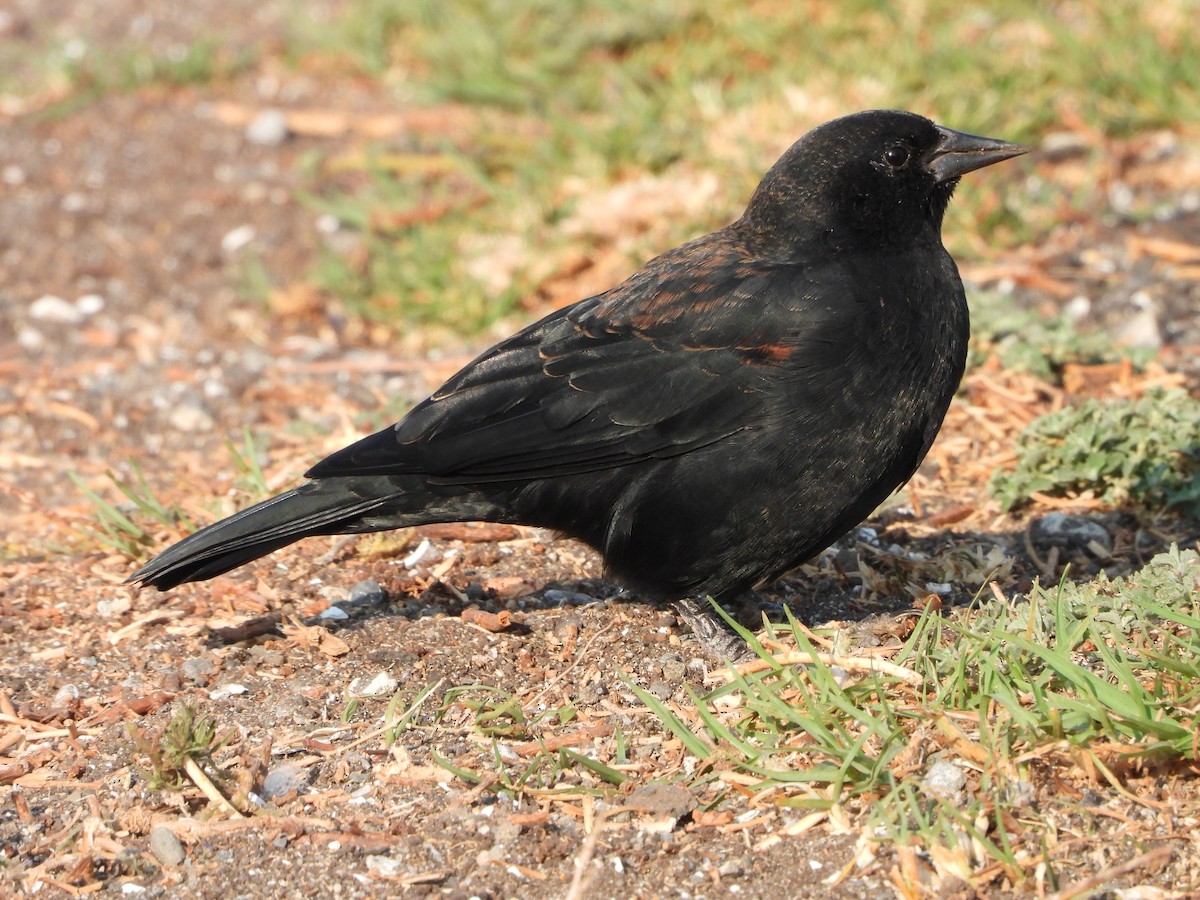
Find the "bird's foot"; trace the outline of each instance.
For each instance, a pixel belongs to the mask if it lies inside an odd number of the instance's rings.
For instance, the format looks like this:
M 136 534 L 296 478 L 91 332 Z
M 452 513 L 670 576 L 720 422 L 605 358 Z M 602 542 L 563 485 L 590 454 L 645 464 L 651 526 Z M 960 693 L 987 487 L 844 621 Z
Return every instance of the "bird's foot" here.
M 736 662 L 753 654 L 742 637 L 730 629 L 724 621 L 715 616 L 705 600 L 694 598 L 683 598 L 672 603 L 676 612 L 685 624 L 689 626 L 700 645 L 710 656 L 722 662 L 729 661 Z

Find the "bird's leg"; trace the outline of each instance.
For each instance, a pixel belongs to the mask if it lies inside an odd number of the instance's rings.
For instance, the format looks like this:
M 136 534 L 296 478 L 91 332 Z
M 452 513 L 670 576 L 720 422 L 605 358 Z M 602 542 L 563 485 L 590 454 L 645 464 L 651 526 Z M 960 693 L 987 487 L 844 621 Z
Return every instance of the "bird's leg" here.
M 728 627 L 726 623 L 712 612 L 707 598 L 690 597 L 674 601 L 673 605 L 679 618 L 691 628 L 694 636 L 706 652 L 714 658 L 721 661 L 737 661 L 751 654 L 749 648 L 741 636 Z

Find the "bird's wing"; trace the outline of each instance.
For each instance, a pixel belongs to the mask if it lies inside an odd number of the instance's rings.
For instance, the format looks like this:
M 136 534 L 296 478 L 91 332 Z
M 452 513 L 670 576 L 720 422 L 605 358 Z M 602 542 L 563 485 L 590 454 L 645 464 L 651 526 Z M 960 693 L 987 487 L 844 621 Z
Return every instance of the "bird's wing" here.
M 818 326 L 811 301 L 803 299 L 803 279 L 782 267 L 717 259 L 698 271 L 698 264 L 715 258 L 711 251 L 686 245 L 611 291 L 554 313 L 477 358 L 397 424 L 328 457 L 307 473 L 313 478 L 347 475 L 423 473 L 435 482 L 448 484 L 524 480 L 624 466 L 641 459 L 681 454 L 762 422 L 769 404 L 768 388 L 780 364 L 791 359 Z

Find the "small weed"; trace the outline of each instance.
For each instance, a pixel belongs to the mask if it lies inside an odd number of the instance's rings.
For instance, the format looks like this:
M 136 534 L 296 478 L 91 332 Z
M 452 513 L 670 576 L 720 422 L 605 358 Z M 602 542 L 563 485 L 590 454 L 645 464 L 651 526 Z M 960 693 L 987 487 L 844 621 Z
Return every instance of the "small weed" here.
M 119 507 L 109 502 L 85 485 L 79 475 L 68 471 L 68 477 L 96 506 L 96 517 L 99 528 L 94 530 L 101 542 L 134 558 L 155 542 L 155 535 L 146 527 L 153 524 L 174 528 L 182 525 L 185 530 L 191 530 L 193 525 L 177 508 L 165 506 L 155 495 L 138 463 L 131 460 L 129 464 L 132 474 L 128 481 L 109 471 L 107 477 L 128 502 Z
M 253 501 L 259 501 L 269 496 L 272 492 L 265 480 L 259 460 L 265 454 L 265 441 L 255 438 L 248 426 L 243 426 L 243 442 L 240 448 L 227 438 L 225 445 L 238 474 L 233 487 L 246 494 Z
M 1032 498 L 1034 492 L 1063 497 L 1094 497 L 1114 506 L 1131 505 L 1149 510 L 1170 508 L 1187 515 L 1200 516 L 1200 403 L 1182 391 L 1155 390 L 1136 400 L 1106 401 L 1094 400 L 1035 419 L 1018 438 L 1018 462 L 1015 470 L 994 472 L 988 489 L 1006 511 Z
M 147 767 L 141 771 L 152 790 L 180 791 L 193 780 L 189 770 L 196 764 L 205 764 L 219 775 L 220 771 L 213 761 L 213 756 L 229 739 L 231 735 L 218 737 L 215 722 L 206 716 L 198 716 L 194 705 L 187 703 L 176 709 L 167 725 L 160 732 L 152 733 L 131 723 L 126 727 L 127 734 L 134 747 L 147 760 Z
M 141 556 L 145 550 L 155 546 L 160 539 L 159 528 L 187 532 L 195 530 L 195 524 L 176 507 L 164 505 L 156 496 L 138 463 L 131 459 L 128 464 L 131 474 L 129 478 L 122 478 L 110 471 L 106 474 L 111 483 L 125 499 L 125 503 L 113 504 L 88 487 L 77 473 L 68 471 L 68 477 L 95 506 L 97 525 L 91 529 L 100 542 L 133 558 Z M 252 501 L 264 499 L 272 493 L 266 482 L 259 460 L 265 453 L 265 443 L 244 427 L 241 447 L 228 440 L 226 446 L 237 474 L 233 487 Z

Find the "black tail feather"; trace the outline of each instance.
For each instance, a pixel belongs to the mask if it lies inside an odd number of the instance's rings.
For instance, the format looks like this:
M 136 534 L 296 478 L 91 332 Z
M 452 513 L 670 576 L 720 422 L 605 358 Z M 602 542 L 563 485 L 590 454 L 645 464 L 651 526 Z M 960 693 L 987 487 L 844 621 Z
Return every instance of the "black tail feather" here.
M 268 499 L 198 531 L 161 552 L 131 576 L 127 581 L 166 590 L 184 582 L 208 579 L 309 536 L 375 531 L 380 527 L 399 527 L 399 523 L 377 526 L 364 522 L 364 517 L 395 500 L 395 493 L 365 497 L 332 482 L 309 482 L 298 488 Z

